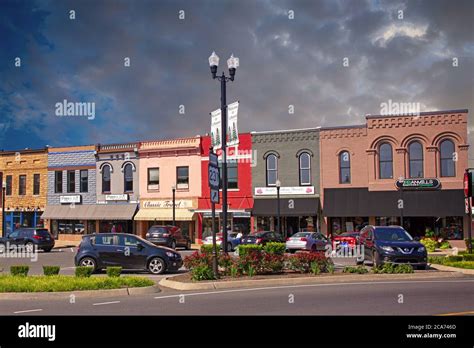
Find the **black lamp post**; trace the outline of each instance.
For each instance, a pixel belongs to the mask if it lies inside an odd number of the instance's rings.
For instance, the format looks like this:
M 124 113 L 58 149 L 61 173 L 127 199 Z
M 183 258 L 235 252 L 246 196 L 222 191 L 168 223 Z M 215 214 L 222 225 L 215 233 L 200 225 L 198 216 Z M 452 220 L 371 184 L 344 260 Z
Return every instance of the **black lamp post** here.
M 223 225 L 223 249 L 224 253 L 227 253 L 227 191 L 228 184 L 227 171 L 227 155 L 226 151 L 227 135 L 227 115 L 226 92 L 226 83 L 229 81 L 234 81 L 236 69 L 239 65 L 239 59 L 232 55 L 227 61 L 229 72 L 229 77 L 226 77 L 223 71 L 221 76 L 217 76 L 217 69 L 219 62 L 219 57 L 213 52 L 209 58 L 209 63 L 213 80 L 214 79 L 218 79 L 221 84 L 221 117 L 222 139 L 221 141 L 222 145 L 222 203 Z
M 276 180 L 277 198 L 277 233 L 284 237 L 282 233 L 281 232 L 281 226 L 280 222 L 281 218 L 280 201 L 280 190 L 281 184 L 280 180 Z
M 172 202 L 173 200 L 172 215 L 173 221 L 172 223 L 174 227 L 175 225 L 175 195 L 176 187 L 174 184 L 172 187 Z
M 5 237 L 6 237 L 6 233 L 5 228 L 6 224 L 5 217 L 5 206 L 6 186 L 6 182 L 3 182 L 2 185 L 2 236 Z

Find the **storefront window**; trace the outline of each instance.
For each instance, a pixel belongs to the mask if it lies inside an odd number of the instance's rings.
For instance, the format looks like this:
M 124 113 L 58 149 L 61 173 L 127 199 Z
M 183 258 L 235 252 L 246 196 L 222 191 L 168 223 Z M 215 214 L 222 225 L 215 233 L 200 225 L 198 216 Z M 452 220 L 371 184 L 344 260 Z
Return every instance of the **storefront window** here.
M 119 220 L 108 220 L 106 221 L 100 221 L 100 225 L 99 223 L 100 228 L 99 232 L 104 233 L 108 232 L 115 233 L 132 233 L 132 223 L 131 221 Z
M 350 156 L 349 152 L 345 151 L 344 151 L 340 153 L 339 158 L 340 174 L 339 172 L 340 179 L 340 183 L 343 184 L 349 183 L 351 182 L 350 163 Z
M 133 192 L 133 168 L 131 164 L 127 164 L 124 168 L 124 192 Z
M 376 217 L 376 226 L 383 226 L 396 225 L 400 225 L 400 217 Z
M 276 155 L 272 154 L 271 154 L 267 156 L 266 161 L 266 172 L 267 186 L 275 186 L 278 176 L 278 164 Z
M 85 225 L 86 221 L 82 220 L 59 220 L 57 221 L 58 225 L 58 232 L 62 234 L 84 234 L 86 233 L 85 229 Z
M 75 191 L 75 171 L 67 171 L 67 192 L 70 193 L 74 193 Z
M 177 189 L 188 189 L 189 187 L 189 168 L 188 166 L 184 166 L 182 167 L 177 167 Z
M 455 148 L 454 143 L 448 139 L 441 142 L 440 147 L 441 177 L 455 177 L 455 163 L 454 158 Z
M 410 143 L 408 148 L 409 164 L 409 172 L 410 178 L 422 178 L 424 174 L 423 173 L 423 148 L 420 142 L 416 141 Z
M 368 217 L 342 217 L 338 218 L 331 218 L 331 222 L 332 234 L 336 235 L 347 232 L 357 232 L 361 231 L 361 229 L 367 225 L 369 221 Z
M 299 156 L 299 171 L 300 185 L 310 185 L 311 183 L 311 158 L 309 153 L 305 152 Z
M 111 187 L 111 168 L 109 165 L 105 165 L 102 169 L 102 193 L 110 193 Z
M 393 178 L 393 160 L 392 147 L 389 143 L 384 143 L 380 145 L 379 150 L 379 177 L 382 179 L 388 179 Z

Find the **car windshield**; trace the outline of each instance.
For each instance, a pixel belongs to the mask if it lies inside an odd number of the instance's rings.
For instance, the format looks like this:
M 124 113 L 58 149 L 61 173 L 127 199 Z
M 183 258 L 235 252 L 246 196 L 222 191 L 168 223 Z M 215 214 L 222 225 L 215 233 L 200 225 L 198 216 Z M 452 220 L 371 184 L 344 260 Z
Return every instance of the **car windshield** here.
M 376 228 L 375 231 L 375 236 L 377 240 L 390 241 L 412 241 L 413 239 L 409 234 L 408 232 L 401 228 Z
M 307 237 L 312 234 L 309 232 L 299 232 L 295 234 L 290 237 Z
M 37 229 L 35 234 L 42 237 L 46 237 L 50 236 L 48 230 L 46 229 L 39 229 L 38 231 Z

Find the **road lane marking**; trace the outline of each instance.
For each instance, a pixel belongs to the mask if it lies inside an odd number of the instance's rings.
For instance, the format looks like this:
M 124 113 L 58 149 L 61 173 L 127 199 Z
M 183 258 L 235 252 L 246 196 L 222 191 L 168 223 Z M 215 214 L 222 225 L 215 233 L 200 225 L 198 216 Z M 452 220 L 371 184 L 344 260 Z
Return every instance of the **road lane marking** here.
M 36 312 L 44 310 L 42 309 L 31 309 L 33 310 L 28 310 L 18 311 L 14 312 L 14 314 L 27 313 L 32 312 Z
M 321 287 L 329 286 L 352 285 L 374 285 L 383 284 L 381 285 L 390 284 L 402 284 L 425 283 L 453 283 L 474 282 L 474 279 L 470 280 L 461 280 L 447 281 L 443 280 L 435 281 L 397 281 L 375 282 L 353 282 L 349 283 L 345 282 L 338 283 L 318 284 L 313 284 L 291 285 L 283 286 L 265 287 L 253 288 L 237 289 L 223 290 L 211 291 L 195 293 L 183 293 L 175 295 L 159 296 L 153 298 L 158 299 L 174 298 L 182 296 L 194 296 L 216 294 L 253 291 L 269 290 L 273 290 L 293 288 Z
M 457 312 L 449 313 L 437 314 L 437 316 L 454 316 L 463 315 L 474 314 L 474 311 L 466 311 L 464 312 Z
M 95 306 L 103 305 L 112 304 L 120 303 L 120 301 L 112 301 L 108 302 L 96 303 L 92 304 Z

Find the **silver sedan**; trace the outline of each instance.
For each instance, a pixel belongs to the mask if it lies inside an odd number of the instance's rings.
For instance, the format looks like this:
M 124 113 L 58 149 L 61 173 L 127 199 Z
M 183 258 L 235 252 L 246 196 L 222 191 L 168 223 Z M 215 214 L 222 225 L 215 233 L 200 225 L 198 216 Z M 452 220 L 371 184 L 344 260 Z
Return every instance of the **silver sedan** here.
M 298 250 L 321 251 L 325 251 L 326 245 L 330 244 L 325 236 L 319 232 L 299 232 L 286 239 L 286 249 L 291 253 L 292 253 Z

